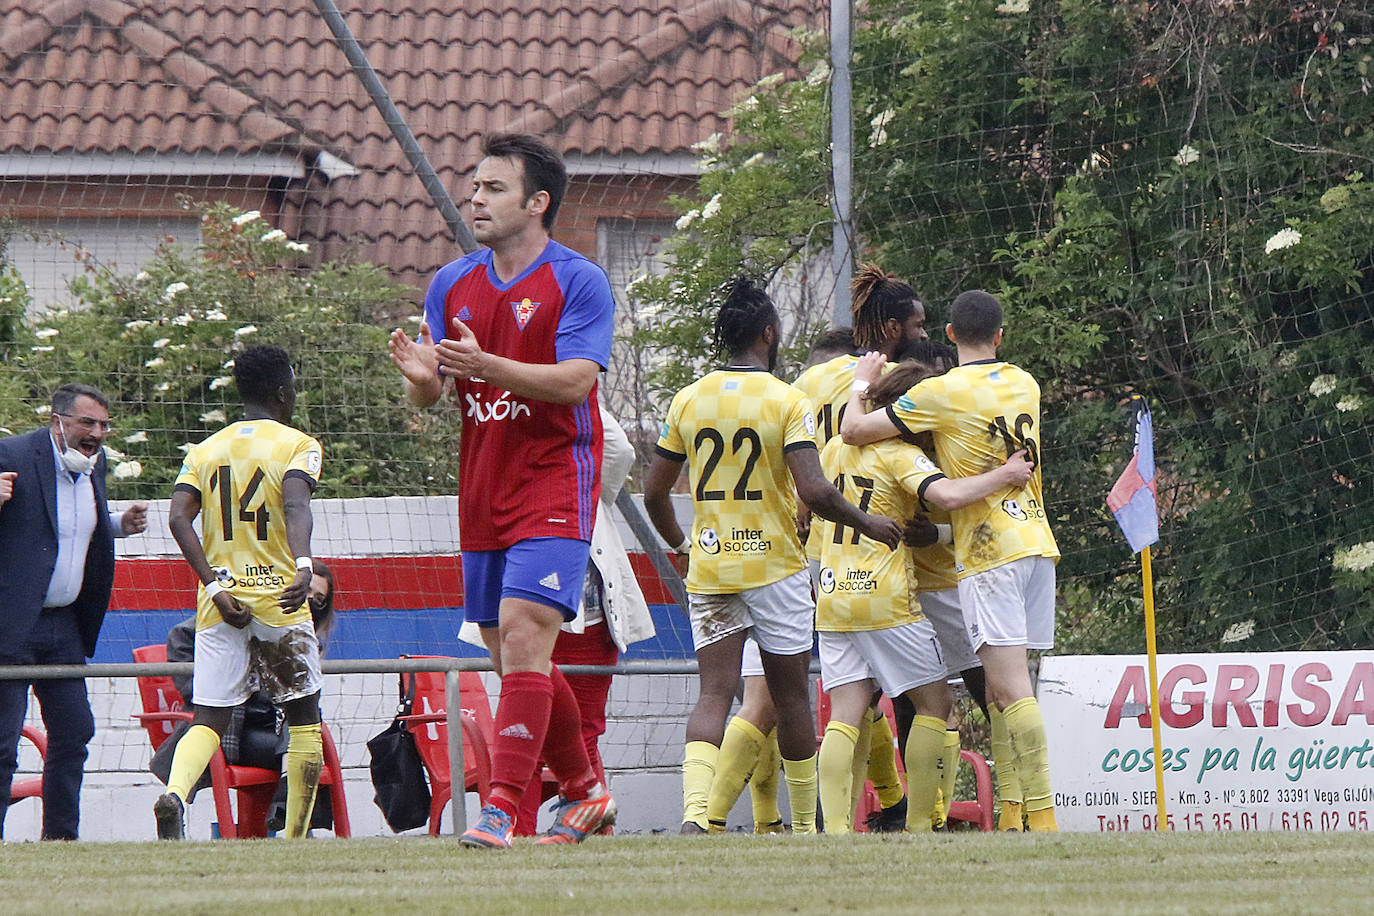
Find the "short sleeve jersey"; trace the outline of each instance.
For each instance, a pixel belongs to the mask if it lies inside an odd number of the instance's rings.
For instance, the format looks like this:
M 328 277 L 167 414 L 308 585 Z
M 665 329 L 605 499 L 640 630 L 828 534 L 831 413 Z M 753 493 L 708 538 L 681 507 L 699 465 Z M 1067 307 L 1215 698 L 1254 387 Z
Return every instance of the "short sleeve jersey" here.
M 687 591 L 700 594 L 731 594 L 777 582 L 805 568 L 805 562 L 796 531 L 796 492 L 784 455 L 791 450 L 815 447 L 815 422 L 810 403 L 799 391 L 763 370 L 726 369 L 713 372 L 679 392 L 674 398 L 655 450 L 670 460 L 687 462 L 694 507 Z
M 823 449 L 828 442 L 838 434 L 858 358 L 852 355 L 842 355 L 809 368 L 800 375 L 792 385 L 806 395 L 815 409 L 817 447 Z M 817 537 L 808 537 L 805 546 L 806 556 L 812 560 L 819 560 L 820 554 L 819 541 Z
M 1042 495 L 1040 449 L 1040 386 L 1024 370 L 998 359 L 961 365 L 940 376 L 922 381 L 887 408 L 887 414 L 904 437 L 926 429 L 934 433 L 938 465 L 951 477 L 971 477 L 995 468 L 1017 450 L 1025 447 L 1037 468 L 1024 488 L 995 494 L 951 513 L 955 536 L 956 569 L 959 579 L 1029 556 L 1059 557 L 1059 552 L 1047 519 Z
M 842 355 L 806 369 L 793 383 L 795 387 L 808 397 L 815 409 L 817 429 L 817 447 L 822 448 L 834 437 L 838 435 L 844 409 L 848 401 L 858 357 L 853 355 Z
M 529 538 L 548 537 L 590 540 L 599 494 L 603 437 L 595 385 L 586 399 L 576 405 L 562 405 L 516 396 L 479 378 L 456 379 L 454 396 L 463 415 L 459 459 L 459 514 L 461 547 L 465 550 L 499 550 Z M 551 240 L 541 254 L 524 272 L 506 282 L 496 276 L 491 249 L 481 249 L 438 270 L 425 299 L 425 318 L 436 343 L 455 334 L 453 320 L 463 321 L 485 352 L 526 363 L 551 364 L 574 358 L 588 359 L 605 368 L 610 360 L 615 303 L 604 271 L 581 255 Z
M 912 561 L 915 567 L 919 592 L 951 590 L 957 586 L 956 564 L 953 544 L 936 543 L 923 547 L 911 549 Z M 921 509 L 933 524 L 953 524 L 949 513 L 945 510 L 922 501 Z
M 813 535 L 819 535 L 821 569 L 818 586 L 816 630 L 859 631 L 884 629 L 920 621 L 923 617 L 916 594 L 920 583 L 910 550 L 903 548 L 892 550 L 852 529 L 821 518 L 813 520 Z M 926 485 L 945 477 L 920 448 L 893 438 L 861 447 L 849 446 L 836 436 L 821 452 L 822 469 L 848 500 L 864 511 L 893 518 L 909 518 L 915 511 Z
M 201 504 L 202 547 L 221 584 L 262 623 L 278 627 L 310 619 L 307 605 L 287 615 L 277 605 L 277 599 L 296 574 L 295 560 L 287 540 L 282 484 L 288 476 L 301 476 L 314 490 L 320 478 L 322 454 L 319 442 L 302 432 L 269 419 L 236 421 L 189 450 L 175 482 L 175 489 L 197 493 Z M 217 609 L 199 588 L 196 629 L 204 629 L 222 621 Z

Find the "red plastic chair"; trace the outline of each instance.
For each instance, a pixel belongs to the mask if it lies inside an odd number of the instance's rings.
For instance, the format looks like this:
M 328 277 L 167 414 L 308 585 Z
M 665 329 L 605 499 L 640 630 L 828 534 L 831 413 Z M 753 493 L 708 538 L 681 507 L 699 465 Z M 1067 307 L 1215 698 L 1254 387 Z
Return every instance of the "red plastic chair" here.
M 414 672 L 415 694 L 412 714 L 402 717 L 414 738 L 430 784 L 432 798 L 428 826 L 429 836 L 439 836 L 442 812 L 452 799 L 452 788 L 448 750 L 446 680 L 445 672 Z M 491 764 L 489 750 L 494 731 L 494 721 L 489 701 L 480 674 L 476 672 L 460 672 L 459 676 L 465 791 L 476 792 L 483 803 L 490 793 Z M 403 656 L 409 658 L 444 658 L 444 656 Z
M 39 775 L 12 780 L 10 794 L 10 805 L 25 798 L 35 798 L 42 799 L 42 776 L 40 771 Z M 46 760 L 47 742 L 45 731 L 35 726 L 26 725 L 22 729 L 22 737 L 34 745 L 41 759 Z
M 212 792 L 221 837 L 231 839 L 267 836 L 266 822 L 280 779 L 280 772 L 271 769 L 228 764 L 221 750 L 217 749 L 210 762 Z M 154 752 L 172 734 L 178 723 L 191 721 L 194 715 L 183 708 L 183 700 L 169 675 L 137 677 L 138 688 L 144 712 L 133 715 L 147 729 Z M 320 785 L 329 789 L 335 836 L 341 838 L 351 837 L 342 772 L 333 738 L 327 726 L 322 723 L 324 762 Z M 134 648 L 133 659 L 140 663 L 166 663 L 166 646 L 160 644 Z M 230 789 L 238 793 L 238 817 L 234 817 Z
M 994 793 L 991 772 L 986 759 L 978 753 L 962 748 L 959 756 L 975 770 L 976 800 L 951 801 L 948 812 L 948 818 L 976 824 L 981 831 L 990 832 L 994 829 L 993 810 Z M 880 809 L 880 802 L 871 782 L 866 781 L 853 828 L 857 832 L 867 832 L 866 821 L 869 815 Z M 830 699 L 818 678 L 817 683 L 817 708 L 818 742 L 823 740 L 825 728 L 830 718 Z M 887 718 L 893 734 L 899 734 L 891 699 L 885 695 L 880 700 L 879 707 Z M 906 777 L 903 758 L 897 754 L 897 770 L 905 791 Z

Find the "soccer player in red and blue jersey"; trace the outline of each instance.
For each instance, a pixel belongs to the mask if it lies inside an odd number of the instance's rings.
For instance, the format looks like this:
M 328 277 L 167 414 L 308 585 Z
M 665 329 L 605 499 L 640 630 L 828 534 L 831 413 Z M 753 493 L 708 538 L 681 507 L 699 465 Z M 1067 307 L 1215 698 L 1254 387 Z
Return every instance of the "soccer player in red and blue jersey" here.
M 583 256 L 553 241 L 549 234 L 568 181 L 561 157 L 542 141 L 529 135 L 493 134 L 483 140 L 483 159 L 474 173 L 470 203 L 473 237 L 487 246 L 441 268 L 430 283 L 418 342 L 398 330 L 391 337 L 391 356 L 404 376 L 407 399 L 419 407 L 434 405 L 448 388 L 461 412 L 459 515 L 467 619 L 478 623 L 502 682 L 492 754 L 492 792 L 476 824 L 459 839 L 465 846 L 508 848 L 519 803 L 541 755 L 561 783 L 555 823 L 540 843 L 574 843 L 614 822 L 616 810 L 609 793 L 592 768 L 581 737 L 577 701 L 550 657 L 562 623 L 574 618 L 583 587 L 599 493 L 602 435 L 596 391 L 598 372 L 609 363 L 615 303 L 605 273 Z

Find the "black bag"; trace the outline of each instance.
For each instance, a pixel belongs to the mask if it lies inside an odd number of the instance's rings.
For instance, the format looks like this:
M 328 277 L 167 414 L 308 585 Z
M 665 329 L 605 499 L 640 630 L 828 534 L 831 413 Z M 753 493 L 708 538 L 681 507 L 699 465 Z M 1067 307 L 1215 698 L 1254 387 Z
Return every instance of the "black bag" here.
M 395 833 L 428 824 L 431 795 L 423 764 L 413 736 L 399 717 L 410 714 L 413 704 L 415 688 L 413 675 L 401 674 L 401 700 L 396 718 L 387 729 L 366 742 L 370 755 L 370 773 L 375 792 L 374 801 L 381 810 L 388 825 Z
M 221 744 L 228 764 L 258 767 L 280 771 L 282 766 L 282 756 L 288 748 L 289 734 L 280 711 L 265 692 L 257 691 L 238 709 L 234 711 L 226 740 Z

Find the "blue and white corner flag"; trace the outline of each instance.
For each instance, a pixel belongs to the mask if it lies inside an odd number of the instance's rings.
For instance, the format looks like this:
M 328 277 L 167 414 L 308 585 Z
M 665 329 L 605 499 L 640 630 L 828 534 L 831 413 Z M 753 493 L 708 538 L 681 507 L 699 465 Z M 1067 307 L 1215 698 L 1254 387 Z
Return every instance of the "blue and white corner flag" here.
M 1107 502 L 1133 551 L 1138 553 L 1158 541 L 1158 519 L 1152 422 L 1152 417 L 1144 398 L 1133 394 L 1132 399 L 1137 406 L 1134 453 L 1128 465 L 1109 493 Z

